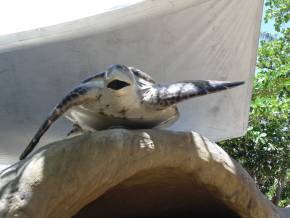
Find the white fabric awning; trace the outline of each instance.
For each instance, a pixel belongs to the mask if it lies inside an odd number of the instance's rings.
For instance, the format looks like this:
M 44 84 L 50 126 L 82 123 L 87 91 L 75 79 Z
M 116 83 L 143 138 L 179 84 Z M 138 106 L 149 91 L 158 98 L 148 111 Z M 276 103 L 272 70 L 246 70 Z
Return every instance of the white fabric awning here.
M 0 164 L 10 163 L 17 158 L 53 106 L 59 101 L 64 94 L 80 81 L 88 76 L 105 69 L 111 64 L 120 63 L 139 68 L 150 74 L 160 83 L 169 83 L 188 79 L 241 80 L 247 81 L 244 86 L 224 92 L 189 100 L 180 106 L 181 118 L 172 128 L 178 130 L 194 130 L 213 140 L 219 140 L 243 135 L 247 127 L 249 106 L 251 94 L 252 80 L 254 75 L 263 1 L 259 0 L 145 0 L 130 6 L 70 22 L 48 27 L 39 28 L 35 30 L 0 36 Z M 43 138 L 41 144 L 51 141 L 63 136 L 69 129 L 70 123 L 60 119 Z

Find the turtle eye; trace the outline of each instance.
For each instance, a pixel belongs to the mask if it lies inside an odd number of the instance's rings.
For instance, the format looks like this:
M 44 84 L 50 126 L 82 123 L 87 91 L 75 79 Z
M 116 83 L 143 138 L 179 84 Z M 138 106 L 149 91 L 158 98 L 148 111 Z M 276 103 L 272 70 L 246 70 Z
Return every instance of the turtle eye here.
M 130 84 L 126 82 L 119 80 L 114 80 L 110 82 L 107 86 L 107 88 L 109 88 L 115 90 L 119 90 L 125 87 L 130 86 Z

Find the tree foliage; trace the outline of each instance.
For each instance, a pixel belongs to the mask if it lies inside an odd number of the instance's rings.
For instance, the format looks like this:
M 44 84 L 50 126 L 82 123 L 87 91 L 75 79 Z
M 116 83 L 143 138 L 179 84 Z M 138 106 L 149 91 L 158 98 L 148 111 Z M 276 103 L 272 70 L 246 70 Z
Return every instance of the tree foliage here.
M 261 191 L 265 193 L 274 203 L 283 206 L 290 204 L 290 136 L 289 132 L 290 76 L 290 30 L 289 26 L 290 12 L 290 0 L 267 0 L 265 4 L 266 6 L 265 22 L 273 20 L 277 35 L 272 37 L 266 37 L 260 41 L 257 63 L 257 74 L 254 83 L 252 99 L 250 111 L 248 131 L 245 136 L 239 138 L 221 142 L 220 145 L 226 150 L 245 167 L 256 182 Z

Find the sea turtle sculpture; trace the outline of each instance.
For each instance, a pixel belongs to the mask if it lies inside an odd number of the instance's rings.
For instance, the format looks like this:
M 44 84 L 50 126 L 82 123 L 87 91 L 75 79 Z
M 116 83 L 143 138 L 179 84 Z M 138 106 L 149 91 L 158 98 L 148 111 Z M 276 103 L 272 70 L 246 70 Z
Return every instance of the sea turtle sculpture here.
M 178 119 L 179 113 L 176 104 L 182 101 L 194 97 L 212 93 L 241 85 L 245 82 L 212 81 L 210 80 L 206 81 L 198 80 L 179 82 L 169 85 L 161 85 L 157 83 L 147 74 L 138 69 L 121 65 L 112 65 L 104 72 L 98 73 L 82 82 L 66 95 L 55 107 L 32 139 L 27 147 L 21 155 L 19 159 L 24 159 L 33 149 L 39 141 L 42 136 L 48 129 L 60 116 L 64 115 L 73 122 L 75 129 L 82 130 L 98 130 L 118 127 L 122 127 L 130 129 L 161 127 L 165 125 L 170 125 Z

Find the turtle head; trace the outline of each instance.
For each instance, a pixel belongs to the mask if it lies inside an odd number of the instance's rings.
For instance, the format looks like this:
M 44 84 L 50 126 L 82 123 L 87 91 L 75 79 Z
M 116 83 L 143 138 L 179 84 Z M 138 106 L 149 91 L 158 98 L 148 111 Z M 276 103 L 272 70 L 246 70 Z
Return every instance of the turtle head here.
M 118 96 L 121 96 L 126 94 L 130 91 L 135 88 L 135 80 L 134 75 L 132 72 L 127 66 L 123 65 L 113 65 L 108 68 L 106 75 L 105 87 L 112 93 Z

